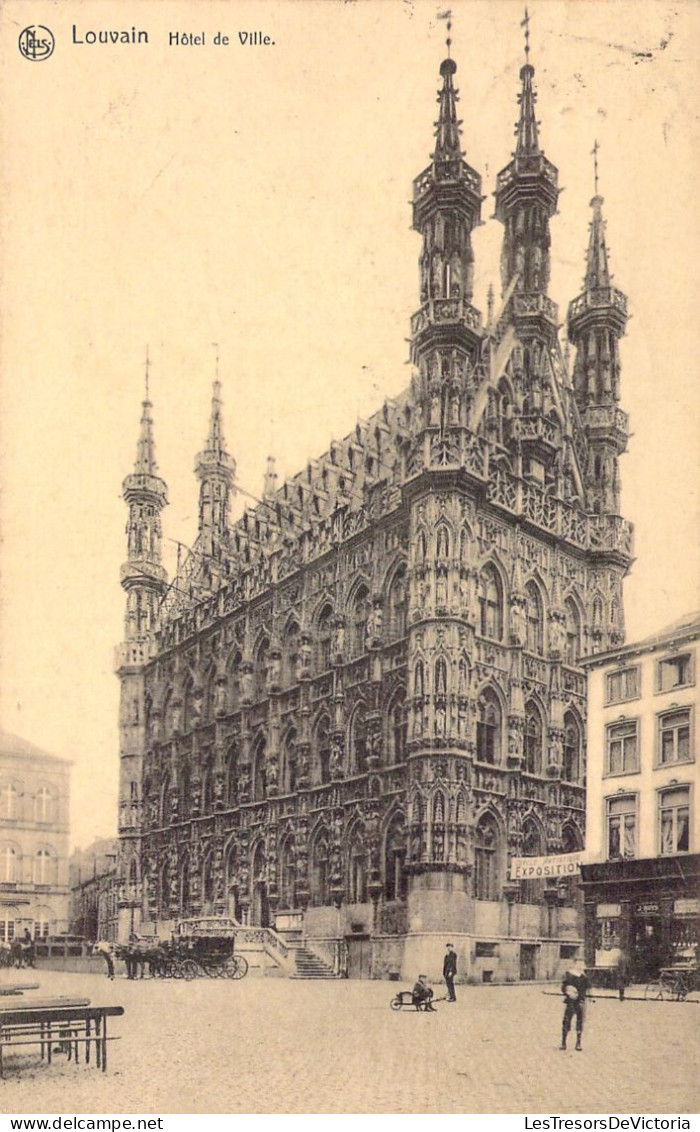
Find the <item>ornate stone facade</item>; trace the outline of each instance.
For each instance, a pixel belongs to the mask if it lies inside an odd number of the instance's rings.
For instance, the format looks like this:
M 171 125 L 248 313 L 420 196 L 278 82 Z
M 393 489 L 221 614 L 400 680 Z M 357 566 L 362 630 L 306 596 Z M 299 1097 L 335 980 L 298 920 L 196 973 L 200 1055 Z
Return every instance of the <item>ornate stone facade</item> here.
M 576 350 L 572 374 L 557 335 L 557 307 L 548 296 L 551 217 L 556 210 L 558 173 L 539 148 L 532 65 L 523 66 L 516 153 L 496 181 L 496 216 L 504 224 L 501 307 L 486 319 L 472 305 L 472 229 L 480 222 L 481 178 L 465 161 L 456 110 L 455 62 L 443 61 L 435 153 L 413 186 L 413 226 L 421 236 L 419 309 L 411 320 L 413 376 L 408 390 L 280 488 L 269 466 L 263 501 L 232 524 L 228 515 L 236 468 L 224 445 L 218 382 L 214 391 L 209 438 L 197 464 L 201 496 L 198 542 L 167 587 L 159 555 L 160 515 L 167 493 L 155 470 L 150 404 L 145 402 L 136 471 L 124 483 L 130 510 L 126 641 L 120 656 L 122 748 L 121 830 L 124 907 L 151 926 L 203 911 L 234 914 L 244 922 L 301 925 L 307 939 L 336 940 L 352 929 L 375 939 L 375 974 L 389 936 L 407 943 L 435 930 L 470 939 L 518 939 L 576 935 L 575 918 L 557 910 L 570 894 L 508 883 L 508 856 L 571 851 L 584 845 L 586 680 L 578 658 L 624 640 L 622 582 L 632 560 L 632 528 L 619 514 L 617 459 L 627 440 L 627 418 L 619 407 L 619 341 L 626 323 L 626 298 L 609 283 L 600 197 L 595 198 L 585 291 L 569 308 L 569 337 Z

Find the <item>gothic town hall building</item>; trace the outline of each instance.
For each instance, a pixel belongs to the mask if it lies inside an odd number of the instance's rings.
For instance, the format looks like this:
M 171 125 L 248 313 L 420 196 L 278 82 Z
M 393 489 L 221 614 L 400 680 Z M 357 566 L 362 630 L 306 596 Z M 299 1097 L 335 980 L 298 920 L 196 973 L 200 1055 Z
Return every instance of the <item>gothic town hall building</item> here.
M 580 943 L 576 887 L 566 882 L 510 882 L 509 858 L 576 851 L 584 842 L 586 681 L 578 659 L 624 641 L 623 580 L 632 560 L 632 529 L 619 512 L 619 457 L 627 445 L 628 417 L 620 407 L 620 342 L 627 322 L 627 298 L 610 280 L 601 197 L 594 196 L 583 291 L 568 304 L 566 348 L 558 338 L 559 309 L 548 293 L 551 219 L 558 208 L 558 171 L 539 145 L 533 65 L 521 67 L 516 150 L 495 181 L 495 214 L 503 227 L 500 303 L 490 298 L 486 317 L 473 306 L 473 229 L 481 222 L 482 178 L 466 161 L 457 114 L 456 63 L 449 57 L 440 66 L 439 114 L 432 158 L 413 183 L 412 225 L 420 238 L 418 307 L 411 319 L 413 377 L 407 390 L 280 487 L 269 464 L 262 502 L 231 521 L 236 463 L 225 447 L 219 382 L 214 387 L 208 436 L 196 463 L 200 495 L 197 543 L 169 586 L 161 558 L 161 516 L 168 494 L 155 462 L 151 403 L 145 397 L 135 467 L 123 484 L 128 517 L 128 555 L 120 577 L 126 596 L 125 634 L 116 665 L 121 685 L 120 744 L 121 931 L 169 933 L 178 918 L 216 914 L 302 939 L 308 948 L 354 975 L 436 972 L 447 939 L 456 943 L 461 973 L 488 981 L 552 976 Z

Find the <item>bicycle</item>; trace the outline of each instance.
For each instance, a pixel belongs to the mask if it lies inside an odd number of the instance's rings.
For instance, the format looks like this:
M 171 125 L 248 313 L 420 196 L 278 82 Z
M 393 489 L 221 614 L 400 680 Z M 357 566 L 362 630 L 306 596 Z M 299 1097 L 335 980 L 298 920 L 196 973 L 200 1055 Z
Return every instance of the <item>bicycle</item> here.
M 656 1000 L 675 1001 L 684 1001 L 693 988 L 694 970 L 680 970 L 676 968 L 662 968 L 659 974 L 658 980 L 648 983 L 645 992 L 645 999 L 652 1001 Z

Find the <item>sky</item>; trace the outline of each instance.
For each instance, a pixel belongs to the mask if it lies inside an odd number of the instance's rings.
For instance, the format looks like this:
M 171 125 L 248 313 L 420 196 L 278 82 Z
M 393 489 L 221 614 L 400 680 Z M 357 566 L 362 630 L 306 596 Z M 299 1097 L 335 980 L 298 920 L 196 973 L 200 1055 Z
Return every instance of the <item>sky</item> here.
M 274 452 L 280 475 L 293 474 L 407 385 L 409 317 L 418 306 L 419 236 L 410 230 L 411 181 L 429 162 L 445 30 L 435 4 L 400 0 L 207 2 L 6 0 L 0 17 L 2 190 L 0 456 L 1 512 L 0 699 L 3 727 L 73 762 L 72 839 L 79 846 L 116 830 L 118 682 L 113 671 L 114 649 L 122 637 L 124 604 L 118 571 L 127 551 L 121 481 L 133 469 L 148 347 L 158 464 L 171 494 L 164 520 L 167 565 L 172 575 L 177 540 L 193 545 L 198 503 L 193 460 L 205 441 L 217 352 L 223 389 L 225 432 L 243 490 L 259 495 L 267 455 Z M 698 606 L 697 288 L 700 261 L 695 199 L 698 143 L 696 74 L 700 5 L 656 0 L 533 0 L 529 6 L 541 144 L 560 172 L 559 214 L 552 222 L 552 296 L 564 323 L 567 303 L 581 291 L 593 185 L 592 143 L 598 140 L 600 181 L 614 283 L 629 295 L 631 316 L 623 346 L 622 406 L 631 416 L 630 452 L 622 458 L 622 513 L 636 525 L 636 560 L 625 586 L 628 640 L 640 638 Z M 492 218 L 495 175 L 510 160 L 523 53 L 522 8 L 515 0 L 453 1 L 453 45 L 466 157 L 484 179 L 483 226 L 475 232 L 475 304 L 485 312 L 488 285 L 499 286 L 500 225 Z M 19 32 L 31 22 L 51 27 L 57 45 L 50 59 L 31 63 L 17 50 Z M 148 31 L 149 43 L 88 45 L 86 32 L 133 27 Z M 206 36 L 204 45 L 169 45 L 175 32 Z M 267 47 L 239 42 L 245 30 L 271 36 Z

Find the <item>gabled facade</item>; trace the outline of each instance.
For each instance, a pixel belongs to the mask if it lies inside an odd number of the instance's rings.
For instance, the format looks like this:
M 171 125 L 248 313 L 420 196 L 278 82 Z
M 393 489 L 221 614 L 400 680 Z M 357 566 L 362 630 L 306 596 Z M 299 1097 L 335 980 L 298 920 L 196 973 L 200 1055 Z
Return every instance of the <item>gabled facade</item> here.
M 123 925 L 165 930 L 181 914 L 232 913 L 244 922 L 295 930 L 325 956 L 344 954 L 351 974 L 432 970 L 439 955 L 432 932 L 457 941 L 461 972 L 495 978 L 551 974 L 578 939 L 574 896 L 567 890 L 508 882 L 508 858 L 583 848 L 586 698 L 581 656 L 624 641 L 622 582 L 632 560 L 632 528 L 619 514 L 618 458 L 627 440 L 627 419 L 620 407 L 619 341 L 626 323 L 626 298 L 609 283 L 600 197 L 595 196 L 585 287 L 569 309 L 568 334 L 576 355 L 571 375 L 558 335 L 558 309 L 549 295 L 550 225 L 558 200 L 558 172 L 540 148 L 532 65 L 521 68 L 516 152 L 496 180 L 496 216 L 503 225 L 500 303 L 484 316 L 473 304 L 473 229 L 481 222 L 482 178 L 467 162 L 457 115 L 456 63 L 443 61 L 434 152 L 413 186 L 413 225 L 420 237 L 418 309 L 411 319 L 413 377 L 407 390 L 280 487 L 269 464 L 262 502 L 231 522 L 236 467 L 224 444 L 219 386 L 215 385 L 209 434 L 197 467 L 200 503 L 198 542 L 169 587 L 162 572 L 158 536 L 166 485 L 155 476 L 149 404 L 135 473 L 124 482 L 130 513 L 127 634 L 121 657 Z M 136 550 L 137 524 L 145 524 L 148 536 Z

